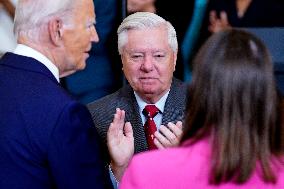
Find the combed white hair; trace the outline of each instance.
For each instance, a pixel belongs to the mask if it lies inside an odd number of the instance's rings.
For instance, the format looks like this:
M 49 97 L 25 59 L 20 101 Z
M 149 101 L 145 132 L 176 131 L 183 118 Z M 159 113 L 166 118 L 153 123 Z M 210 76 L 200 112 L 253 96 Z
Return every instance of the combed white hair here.
M 118 48 L 119 54 L 122 54 L 122 50 L 128 39 L 127 37 L 127 33 L 129 30 L 138 29 L 136 30 L 151 28 L 159 27 L 164 24 L 167 28 L 168 34 L 168 41 L 171 48 L 176 54 L 178 50 L 178 44 L 176 34 L 176 32 L 173 26 L 167 21 L 161 17 L 153 13 L 147 12 L 137 12 L 135 13 L 130 15 L 126 17 L 120 25 L 117 31 L 118 37 Z
M 68 23 L 71 19 L 69 14 L 81 0 L 19 0 L 17 4 L 15 15 L 14 33 L 18 36 L 21 32 L 26 33 L 26 34 L 31 30 L 36 30 L 40 25 L 49 20 L 50 17 L 56 16 L 60 17 L 65 23 Z

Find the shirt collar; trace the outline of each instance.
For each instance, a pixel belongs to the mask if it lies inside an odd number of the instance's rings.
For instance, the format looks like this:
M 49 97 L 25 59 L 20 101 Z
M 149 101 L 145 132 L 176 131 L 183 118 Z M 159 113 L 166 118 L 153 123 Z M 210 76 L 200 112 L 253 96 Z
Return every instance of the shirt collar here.
M 157 101 L 154 105 L 159 109 L 162 114 L 164 111 L 165 104 L 169 93 L 169 91 L 163 95 L 160 99 L 161 100 Z M 137 102 L 140 109 L 140 112 L 142 112 L 144 108 L 148 103 L 144 102 L 146 101 L 143 101 L 141 97 L 139 97 L 139 96 L 134 90 L 134 94 Z
M 59 69 L 45 56 L 43 54 L 32 48 L 22 44 L 17 44 L 16 49 L 15 48 L 14 53 L 20 55 L 33 58 L 40 62 L 47 67 L 54 76 L 59 83 Z

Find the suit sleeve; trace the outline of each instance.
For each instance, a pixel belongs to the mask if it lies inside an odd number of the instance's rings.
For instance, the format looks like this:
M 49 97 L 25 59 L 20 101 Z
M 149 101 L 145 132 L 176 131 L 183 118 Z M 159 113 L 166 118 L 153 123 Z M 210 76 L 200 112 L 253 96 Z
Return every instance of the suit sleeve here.
M 50 169 L 50 173 L 52 176 L 54 185 L 59 189 L 76 189 L 80 188 L 89 189 L 112 188 L 107 170 L 104 166 L 102 161 L 98 135 L 92 123 L 91 117 L 88 111 L 84 106 L 74 102 L 66 106 L 58 120 L 49 140 L 48 155 L 48 162 Z

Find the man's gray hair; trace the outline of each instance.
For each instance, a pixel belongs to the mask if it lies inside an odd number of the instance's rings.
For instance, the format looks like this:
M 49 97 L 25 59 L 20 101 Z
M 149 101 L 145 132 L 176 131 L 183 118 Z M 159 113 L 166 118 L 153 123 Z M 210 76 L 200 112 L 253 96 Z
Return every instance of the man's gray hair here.
M 70 14 L 78 3 L 83 0 L 19 0 L 17 4 L 15 16 L 14 33 L 18 36 L 22 31 L 26 35 L 32 30 L 37 30 L 43 23 L 48 22 L 50 18 L 54 17 L 58 17 L 64 21 L 62 22 L 68 23 L 71 19 L 72 15 Z
M 177 53 L 178 49 L 178 44 L 176 34 L 176 32 L 173 26 L 167 21 L 161 17 L 153 13 L 147 12 L 137 12 L 133 14 L 132 14 L 125 18 L 119 27 L 117 31 L 118 37 L 118 48 L 119 54 L 122 54 L 122 51 L 124 46 L 127 42 L 128 38 L 127 37 L 127 32 L 130 30 L 138 30 L 143 29 L 161 27 L 159 26 L 165 25 L 167 29 L 168 35 L 168 39 L 169 45 L 174 52 Z

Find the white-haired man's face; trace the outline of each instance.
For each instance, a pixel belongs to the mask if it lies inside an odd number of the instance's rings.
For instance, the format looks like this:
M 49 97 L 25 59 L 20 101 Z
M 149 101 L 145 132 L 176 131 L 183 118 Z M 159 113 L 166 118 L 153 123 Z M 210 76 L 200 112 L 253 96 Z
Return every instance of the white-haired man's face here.
M 126 77 L 128 81 L 132 87 L 138 94 L 141 98 L 150 103 L 154 103 L 160 99 L 170 88 L 174 71 L 175 69 L 177 54 L 173 52 L 169 45 L 167 29 L 163 26 L 147 29 L 132 30 L 128 31 L 128 40 L 126 44 L 123 48 L 122 55 L 123 70 Z

